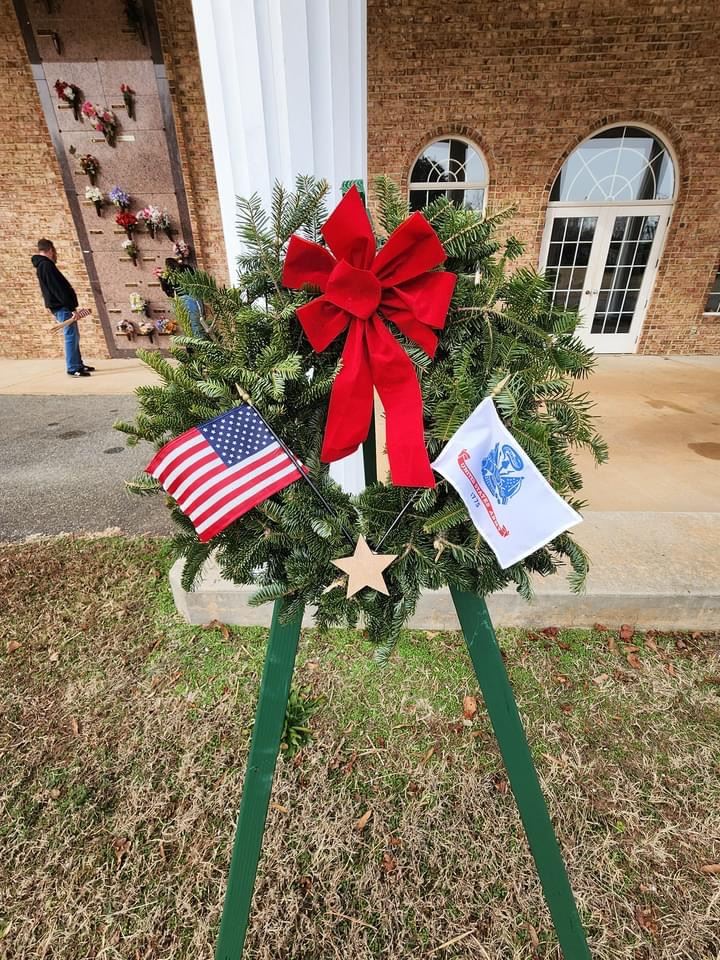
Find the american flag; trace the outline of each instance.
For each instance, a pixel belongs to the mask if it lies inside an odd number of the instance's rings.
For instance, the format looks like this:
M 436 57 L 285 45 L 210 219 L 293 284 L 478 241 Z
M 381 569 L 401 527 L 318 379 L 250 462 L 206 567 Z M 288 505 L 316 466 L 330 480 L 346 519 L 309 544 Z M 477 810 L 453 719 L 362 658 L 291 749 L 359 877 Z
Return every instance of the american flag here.
M 176 501 L 181 510 L 191 519 L 201 542 L 206 542 L 256 505 L 301 477 L 299 469 L 254 409 L 249 406 L 239 406 L 178 436 L 159 450 L 146 469 Z

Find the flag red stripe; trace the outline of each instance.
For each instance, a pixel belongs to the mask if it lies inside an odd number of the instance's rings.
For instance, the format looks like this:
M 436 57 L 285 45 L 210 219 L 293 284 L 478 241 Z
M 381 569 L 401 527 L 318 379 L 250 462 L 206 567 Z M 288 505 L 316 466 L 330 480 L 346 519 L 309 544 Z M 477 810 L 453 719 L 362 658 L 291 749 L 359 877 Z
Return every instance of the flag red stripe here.
M 194 427 L 165 444 L 155 455 L 151 461 L 145 469 L 145 472 L 152 475 L 156 468 L 163 460 L 170 453 L 193 436 L 200 435 L 198 428 Z
M 293 472 L 281 478 L 271 485 L 263 488 L 253 497 L 245 501 L 229 512 L 221 517 L 212 525 L 201 533 L 198 533 L 198 537 L 201 542 L 206 542 L 219 533 L 237 519 L 258 504 L 286 487 L 300 477 L 300 473 L 296 468 Z
M 176 492 L 183 482 L 199 470 L 211 463 L 223 469 L 224 465 L 212 448 L 204 452 L 203 457 L 195 462 L 187 464 L 180 473 L 175 476 L 171 482 L 163 485 L 166 491 L 174 497 Z
M 216 485 L 215 492 L 226 489 L 225 494 L 213 502 L 209 502 L 211 497 L 204 498 L 195 510 L 184 510 L 196 526 L 201 525 L 207 518 L 220 511 L 229 502 L 255 486 L 271 481 L 274 476 L 292 463 L 285 454 L 282 460 L 267 467 L 257 474 L 246 478 L 243 474 L 232 477 L 232 482 Z
M 210 500 L 223 485 L 235 484 L 244 477 L 252 475 L 251 480 L 263 473 L 263 467 L 281 455 L 288 460 L 277 445 L 262 457 L 249 464 L 245 461 L 229 468 L 225 467 L 222 473 L 214 477 L 199 477 L 197 483 L 191 484 L 187 492 L 183 493 L 181 507 L 185 513 L 192 514 L 191 506 L 199 496 L 205 501 Z

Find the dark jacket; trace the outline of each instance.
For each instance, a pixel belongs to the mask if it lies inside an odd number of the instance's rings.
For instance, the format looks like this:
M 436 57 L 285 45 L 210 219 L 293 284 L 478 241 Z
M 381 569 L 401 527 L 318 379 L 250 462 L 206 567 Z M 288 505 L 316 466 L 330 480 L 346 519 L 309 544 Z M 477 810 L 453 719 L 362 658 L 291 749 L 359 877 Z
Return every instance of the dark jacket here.
M 37 254 L 32 256 L 32 263 L 36 270 L 38 279 L 46 307 L 53 312 L 63 309 L 74 311 L 78 306 L 78 300 L 73 287 L 51 259 L 43 255 Z
M 171 280 L 161 276 L 160 279 L 160 284 L 163 291 L 169 298 L 173 298 L 179 294 L 183 293 L 182 289 L 175 283 L 171 282 Z M 176 275 L 183 272 L 191 271 L 193 269 L 187 264 L 179 264 L 172 272 Z

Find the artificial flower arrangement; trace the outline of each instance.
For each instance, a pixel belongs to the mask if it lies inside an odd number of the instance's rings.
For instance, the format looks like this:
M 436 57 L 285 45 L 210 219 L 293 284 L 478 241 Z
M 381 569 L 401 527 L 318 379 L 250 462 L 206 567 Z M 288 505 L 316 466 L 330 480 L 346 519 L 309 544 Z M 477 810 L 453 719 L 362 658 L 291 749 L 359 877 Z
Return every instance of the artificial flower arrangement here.
M 77 85 L 58 79 L 55 82 L 54 86 L 58 99 L 69 104 L 72 108 L 74 119 L 77 120 L 81 119 L 82 92 Z
M 154 324 L 149 320 L 144 320 L 139 323 L 138 328 L 138 332 L 142 335 L 148 336 L 151 342 L 153 342 L 154 335 L 156 331 Z
M 88 154 L 80 157 L 79 161 L 82 172 L 89 178 L 90 184 L 94 186 L 100 170 L 100 162 L 93 156 Z
M 82 105 L 82 114 L 90 120 L 94 129 L 102 133 L 108 146 L 114 147 L 117 135 L 118 121 L 114 113 L 106 108 L 100 108 L 93 104 L 89 101 L 85 101 Z
M 133 292 L 129 294 L 130 309 L 133 314 L 141 314 L 147 316 L 147 302 L 138 292 Z
M 136 332 L 134 324 L 129 320 L 123 319 L 117 324 L 116 329 L 118 333 L 126 336 L 129 341 L 134 339 Z
M 131 199 L 129 194 L 116 185 L 109 191 L 109 198 L 114 205 L 118 207 L 121 211 L 125 211 L 129 210 Z
M 153 205 L 149 205 L 137 212 L 138 221 L 145 224 L 150 235 L 153 240 L 156 238 L 162 216 L 162 211 L 157 207 Z
M 135 92 L 128 84 L 122 83 L 120 87 L 127 113 L 128 118 L 134 120 L 136 119 L 135 114 Z
M 102 207 L 105 200 L 103 192 L 98 187 L 90 185 L 85 188 L 85 197 L 87 201 L 94 203 L 98 218 L 102 216 Z
M 183 240 L 178 240 L 173 243 L 173 254 L 175 258 L 184 263 L 189 259 L 191 251 L 189 246 Z
M 138 264 L 139 250 L 137 246 L 130 236 L 130 237 L 122 242 L 122 247 L 127 256 L 130 258 L 136 268 Z
M 176 320 L 170 317 L 161 317 L 154 320 L 155 327 L 158 333 L 162 335 L 170 335 L 176 332 L 178 328 L 178 325 Z
M 118 226 L 122 227 L 126 233 L 128 239 L 132 240 L 132 234 L 137 228 L 138 224 L 137 217 L 133 213 L 126 211 L 122 211 L 116 215 L 115 220 Z

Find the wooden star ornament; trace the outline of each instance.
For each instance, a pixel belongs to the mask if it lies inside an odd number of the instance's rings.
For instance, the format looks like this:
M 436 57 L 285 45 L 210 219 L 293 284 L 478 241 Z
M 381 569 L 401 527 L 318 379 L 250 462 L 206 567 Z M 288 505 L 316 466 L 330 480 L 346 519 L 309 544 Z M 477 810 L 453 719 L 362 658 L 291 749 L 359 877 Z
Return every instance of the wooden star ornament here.
M 353 555 L 336 559 L 331 562 L 349 575 L 346 596 L 349 598 L 359 591 L 367 587 L 387 595 L 389 593 L 382 573 L 398 556 L 377 554 L 372 551 L 364 537 L 360 535 Z

